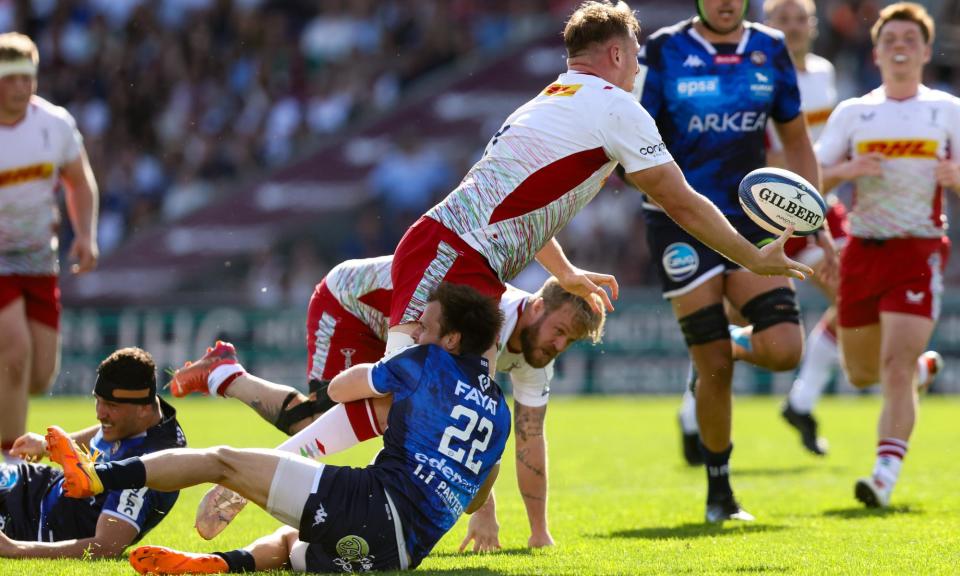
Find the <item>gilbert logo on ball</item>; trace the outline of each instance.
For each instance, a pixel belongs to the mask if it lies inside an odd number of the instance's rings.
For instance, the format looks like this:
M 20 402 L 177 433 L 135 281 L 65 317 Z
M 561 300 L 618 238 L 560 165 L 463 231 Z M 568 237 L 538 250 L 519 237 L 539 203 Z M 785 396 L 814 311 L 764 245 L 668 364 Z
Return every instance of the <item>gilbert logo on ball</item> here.
M 814 186 L 798 175 L 790 171 L 776 168 L 762 168 L 753 171 L 746 175 L 740 184 L 738 192 L 740 203 L 746 214 L 761 228 L 778 235 L 789 226 L 794 226 L 793 236 L 806 236 L 814 233 L 823 226 L 826 210 L 826 204 Z

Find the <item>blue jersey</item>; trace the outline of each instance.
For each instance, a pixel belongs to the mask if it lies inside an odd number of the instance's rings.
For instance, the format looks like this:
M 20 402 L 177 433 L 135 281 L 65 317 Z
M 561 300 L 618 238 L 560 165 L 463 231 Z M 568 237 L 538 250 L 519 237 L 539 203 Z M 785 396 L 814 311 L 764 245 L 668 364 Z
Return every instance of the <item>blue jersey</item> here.
M 725 215 L 742 214 L 737 195 L 739 183 L 746 174 L 765 165 L 765 126 L 769 118 L 781 124 L 795 119 L 800 113 L 800 97 L 795 69 L 780 32 L 762 25 L 747 22 L 740 44 L 710 44 L 695 30 L 692 19 L 657 31 L 649 37 L 640 55 L 642 91 L 641 103 L 654 118 L 667 147 L 693 188 L 711 199 Z
M 105 514 L 130 524 L 138 530 L 137 540 L 158 524 L 172 508 L 178 497 L 178 492 L 161 492 L 145 488 L 109 491 L 88 499 L 67 498 L 62 491 L 63 475 L 59 468 L 21 463 L 18 467 L 5 470 L 8 476 L 14 476 L 7 491 L 0 490 L 0 520 L 5 526 L 4 531 L 23 539 L 38 541 L 58 541 L 94 537 L 100 515 Z M 119 460 L 160 450 L 187 446 L 185 437 L 176 419 L 176 410 L 161 398 L 162 421 L 142 434 L 115 442 L 106 442 L 99 430 L 90 443 L 99 461 Z
M 427 555 L 439 539 L 455 524 L 502 455 L 511 427 L 510 413 L 499 386 L 489 378 L 486 360 L 477 356 L 454 356 L 434 344 L 409 348 L 374 365 L 370 378 L 371 387 L 379 394 L 393 393 L 393 400 L 384 437 L 384 447 L 373 465 L 395 503 L 403 525 L 404 538 L 414 566 Z

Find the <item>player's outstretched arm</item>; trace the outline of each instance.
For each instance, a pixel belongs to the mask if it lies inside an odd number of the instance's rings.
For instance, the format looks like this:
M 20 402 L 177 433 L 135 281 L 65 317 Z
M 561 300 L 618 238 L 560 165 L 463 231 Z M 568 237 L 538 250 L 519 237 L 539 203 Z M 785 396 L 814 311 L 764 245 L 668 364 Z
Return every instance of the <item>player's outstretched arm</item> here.
M 82 559 L 117 558 L 132 542 L 139 532 L 132 524 L 106 514 L 101 514 L 98 519 L 95 535 L 90 538 L 68 540 L 56 542 L 29 542 L 11 540 L 0 531 L 0 557 L 11 558 L 73 558 Z
M 377 394 L 371 387 L 369 381 L 372 364 L 358 364 L 343 371 L 331 380 L 328 391 L 331 401 L 342 403 L 369 398 L 383 397 L 383 394 Z
M 549 242 L 537 253 L 536 259 L 548 272 L 557 278 L 560 284 L 566 291 L 581 296 L 594 307 L 595 311 L 600 312 L 600 302 L 609 311 L 614 310 L 611 299 L 617 299 L 619 290 L 618 284 L 614 276 L 582 270 L 573 266 L 566 257 L 559 243 L 555 238 L 551 238 Z M 610 290 L 609 296 L 604 287 Z
M 65 183 L 67 211 L 74 231 L 75 237 L 69 253 L 70 258 L 75 262 L 71 267 L 72 273 L 81 274 L 93 270 L 96 266 L 99 255 L 97 239 L 98 202 L 99 194 L 95 178 L 85 151 L 81 149 L 80 156 L 63 166 L 61 175 Z
M 800 113 L 795 119 L 785 123 L 775 123 L 775 127 L 782 143 L 784 160 L 787 168 L 796 173 L 820 189 L 821 181 L 820 168 L 809 137 L 809 133 L 804 115 Z
M 809 267 L 788 258 L 783 253 L 783 244 L 792 232 L 790 228 L 777 240 L 760 251 L 737 232 L 712 202 L 691 188 L 675 162 L 668 162 L 659 166 L 626 174 L 632 183 L 659 204 L 675 222 L 712 249 L 759 275 L 778 275 L 802 279 L 813 272 Z

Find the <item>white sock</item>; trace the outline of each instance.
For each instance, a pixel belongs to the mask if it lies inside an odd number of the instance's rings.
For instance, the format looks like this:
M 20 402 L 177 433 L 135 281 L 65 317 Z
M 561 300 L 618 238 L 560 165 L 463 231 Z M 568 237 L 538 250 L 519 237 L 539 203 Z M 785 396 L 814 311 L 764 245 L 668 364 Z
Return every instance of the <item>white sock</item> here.
M 416 344 L 415 340 L 410 335 L 394 330 L 388 332 L 385 352 L 385 356 L 389 356 L 399 350 Z
M 278 450 L 299 454 L 308 458 L 319 458 L 343 451 L 365 440 L 382 435 L 371 402 L 367 399 L 334 406 L 305 428 L 278 446 Z
M 696 413 L 696 401 L 695 396 L 690 390 L 686 390 L 683 396 L 680 411 L 680 418 L 681 426 L 685 434 L 695 434 L 699 431 Z
M 811 333 L 807 343 L 807 349 L 802 361 L 800 369 L 788 396 L 790 406 L 797 412 L 803 414 L 809 414 L 815 407 L 839 362 L 839 353 L 835 337 L 828 331 L 818 324 Z
M 892 488 L 897 482 L 902 465 L 902 461 L 908 449 L 908 442 L 906 441 L 894 438 L 882 438 L 878 443 L 876 460 L 873 472 L 874 478 L 882 482 L 887 487 Z
M 244 368 L 238 363 L 223 364 L 212 370 L 207 379 L 208 388 L 211 397 L 222 396 L 220 388 L 229 378 L 237 376 L 245 372 Z

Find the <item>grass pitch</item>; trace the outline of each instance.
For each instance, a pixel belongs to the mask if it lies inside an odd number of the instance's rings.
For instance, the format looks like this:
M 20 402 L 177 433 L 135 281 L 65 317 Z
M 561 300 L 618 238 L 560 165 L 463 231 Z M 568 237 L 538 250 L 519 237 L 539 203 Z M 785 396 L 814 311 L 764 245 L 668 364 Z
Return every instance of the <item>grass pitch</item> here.
M 921 417 L 890 511 L 868 511 L 853 499 L 853 481 L 872 470 L 879 399 L 875 397 L 826 399 L 819 410 L 824 434 L 832 441 L 830 456 L 819 460 L 803 451 L 795 434 L 778 417 L 779 398 L 737 399 L 732 482 L 744 507 L 758 517 L 756 523 L 704 526 L 705 473 L 681 464 L 675 417 L 677 399 L 641 397 L 551 399 L 547 421 L 550 452 L 550 517 L 556 548 L 528 552 L 526 516 L 514 480 L 513 445 L 508 445 L 497 493 L 503 552 L 483 555 L 456 553 L 466 528 L 465 518 L 440 543 L 418 572 L 437 575 L 565 574 L 958 574 L 960 568 L 960 398 L 928 396 L 921 401 Z M 175 402 L 191 447 L 227 444 L 238 446 L 273 446 L 283 437 L 240 403 L 199 398 Z M 279 525 L 262 511 L 249 506 L 217 540 L 207 543 L 191 528 L 196 506 L 206 487 L 185 490 L 170 517 L 142 541 L 194 551 L 223 550 L 240 547 Z M 46 574 L 96 576 L 135 574 L 125 561 L 24 561 L 0 559 L 0 575 Z M 95 421 L 91 399 L 45 399 L 31 404 L 30 429 L 39 432 L 54 422 L 71 431 Z M 370 443 L 329 459 L 330 463 L 365 465 L 378 447 Z

